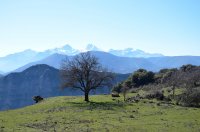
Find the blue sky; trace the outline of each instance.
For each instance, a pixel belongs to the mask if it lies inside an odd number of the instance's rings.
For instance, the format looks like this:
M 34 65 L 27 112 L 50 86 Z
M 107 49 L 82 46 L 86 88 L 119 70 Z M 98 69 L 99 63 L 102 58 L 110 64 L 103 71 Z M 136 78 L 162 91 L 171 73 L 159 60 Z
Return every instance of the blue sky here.
M 89 43 L 93 43 L 100 48 L 106 50 L 111 48 L 116 49 L 121 49 L 129 47 L 136 49 L 140 49 L 152 53 L 161 53 L 167 55 L 200 55 L 200 0 L 0 0 L 0 56 L 24 50 L 25 49 L 33 49 L 39 51 L 64 45 L 69 44 L 75 48 L 82 49 Z

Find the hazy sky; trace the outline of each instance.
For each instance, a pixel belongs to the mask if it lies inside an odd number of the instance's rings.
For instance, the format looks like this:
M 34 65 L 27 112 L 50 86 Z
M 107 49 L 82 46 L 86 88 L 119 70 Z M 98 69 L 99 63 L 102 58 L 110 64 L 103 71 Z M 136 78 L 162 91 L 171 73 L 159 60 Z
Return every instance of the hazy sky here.
M 69 44 L 75 48 L 83 49 L 89 42 L 94 44 L 102 49 L 121 49 L 129 47 L 136 49 L 140 49 L 152 53 L 162 53 L 166 55 L 200 55 L 200 0 L 0 0 L 0 56 L 30 48 L 36 50 L 43 50 Z

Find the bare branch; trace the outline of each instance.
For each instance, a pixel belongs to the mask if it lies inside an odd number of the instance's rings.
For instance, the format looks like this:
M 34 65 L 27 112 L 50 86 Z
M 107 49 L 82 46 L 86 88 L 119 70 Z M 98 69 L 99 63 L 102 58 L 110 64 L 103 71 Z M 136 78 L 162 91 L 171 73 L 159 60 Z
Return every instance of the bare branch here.
M 84 92 L 87 97 L 89 93 L 92 89 L 100 88 L 101 87 L 110 86 L 112 83 L 113 77 L 112 73 L 109 73 L 106 69 L 101 66 L 96 57 L 90 54 L 90 52 L 86 52 L 88 53 L 82 53 L 76 56 L 71 60 L 66 59 L 66 60 L 63 61 L 61 68 L 62 83 L 63 88 L 67 88 L 70 87 L 74 88 L 79 89 Z M 87 98 L 86 101 L 88 100 Z

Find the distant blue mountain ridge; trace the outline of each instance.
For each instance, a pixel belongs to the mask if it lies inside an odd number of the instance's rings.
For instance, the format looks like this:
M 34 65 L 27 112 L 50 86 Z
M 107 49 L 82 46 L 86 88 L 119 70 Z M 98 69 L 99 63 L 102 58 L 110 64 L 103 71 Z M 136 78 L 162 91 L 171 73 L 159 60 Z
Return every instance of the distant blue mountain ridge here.
M 62 47 L 53 49 L 49 49 L 42 52 L 40 52 L 34 51 L 29 49 L 24 51 L 8 55 L 4 57 L 0 57 L 0 71 L 5 72 L 10 72 L 27 64 L 30 63 L 38 61 L 40 61 L 54 54 L 59 54 L 64 55 L 73 56 L 82 52 L 91 51 L 103 51 L 94 45 L 90 44 L 88 44 L 84 50 L 80 50 L 72 48 L 70 45 L 66 45 Z M 150 57 L 154 57 L 163 56 L 160 54 L 152 54 L 144 52 L 140 50 L 134 50 L 130 48 L 126 48 L 128 49 L 120 50 L 114 50 L 112 49 L 106 52 L 117 56 L 126 57 L 141 57 L 145 58 Z
M 141 50 L 134 50 L 130 48 L 129 48 L 122 50 L 114 50 L 112 49 L 108 51 L 103 51 L 94 45 L 90 44 L 88 44 L 86 48 L 83 50 L 78 50 L 73 48 L 69 45 L 66 45 L 60 48 L 58 48 L 47 50 L 42 52 L 38 52 L 31 50 L 25 50 L 25 51 L 13 54 L 3 57 L 0 58 L 0 71 L 7 72 L 21 72 L 26 69 L 32 66 L 39 64 L 46 64 L 55 68 L 59 69 L 61 64 L 62 60 L 66 58 L 72 58 L 76 55 L 82 52 L 86 52 L 89 51 L 93 54 L 98 58 L 99 58 L 101 64 L 112 71 L 118 73 L 131 73 L 136 70 L 141 68 L 153 71 L 159 71 L 160 69 L 167 68 L 176 68 L 187 64 L 200 65 L 200 56 L 174 56 L 170 57 L 168 56 L 164 56 L 161 54 L 156 54 L 158 53 L 153 54 L 147 53 Z
M 90 51 L 90 53 L 97 57 L 102 65 L 107 68 L 111 71 L 117 73 L 131 73 L 141 68 L 156 72 L 162 69 L 167 68 L 177 68 L 187 64 L 200 65 L 200 56 L 184 56 L 166 57 L 168 56 L 162 57 L 140 58 L 126 57 L 120 57 L 106 52 L 98 51 Z M 29 63 L 15 70 L 14 72 L 21 72 L 29 67 L 39 64 L 45 64 L 53 67 L 59 69 L 63 60 L 67 58 L 67 59 L 71 59 L 75 56 L 69 56 L 61 54 L 56 54 L 58 53 L 51 55 L 46 58 L 39 61 Z

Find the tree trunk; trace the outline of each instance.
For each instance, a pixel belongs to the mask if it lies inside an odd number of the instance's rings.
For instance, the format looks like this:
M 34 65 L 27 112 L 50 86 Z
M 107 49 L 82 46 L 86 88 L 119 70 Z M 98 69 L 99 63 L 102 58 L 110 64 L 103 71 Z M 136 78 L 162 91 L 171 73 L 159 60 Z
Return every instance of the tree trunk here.
M 85 101 L 88 102 L 89 102 L 89 92 L 85 92 Z
M 175 87 L 174 85 L 172 89 L 173 91 L 173 100 L 175 97 Z
M 126 92 L 125 91 L 123 92 L 124 102 L 126 101 Z

